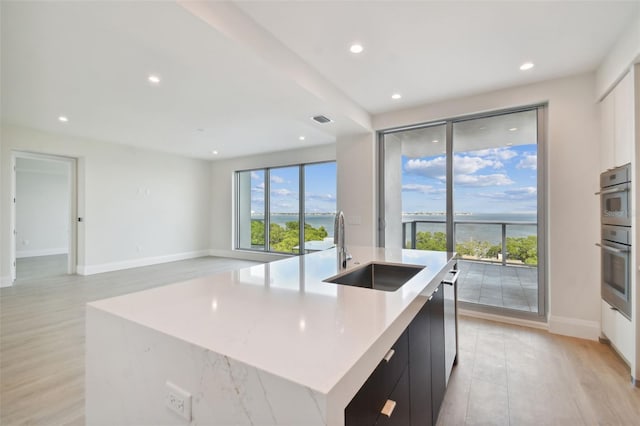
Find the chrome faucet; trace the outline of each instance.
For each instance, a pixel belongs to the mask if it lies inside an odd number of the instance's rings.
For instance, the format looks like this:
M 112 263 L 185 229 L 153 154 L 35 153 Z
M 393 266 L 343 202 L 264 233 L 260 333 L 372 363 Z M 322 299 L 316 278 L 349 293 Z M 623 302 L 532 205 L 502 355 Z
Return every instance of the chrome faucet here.
M 335 243 L 338 255 L 339 267 L 346 268 L 347 260 L 352 259 L 351 254 L 347 253 L 345 241 L 345 219 L 343 211 L 339 211 L 336 215 L 334 226 L 334 245 Z

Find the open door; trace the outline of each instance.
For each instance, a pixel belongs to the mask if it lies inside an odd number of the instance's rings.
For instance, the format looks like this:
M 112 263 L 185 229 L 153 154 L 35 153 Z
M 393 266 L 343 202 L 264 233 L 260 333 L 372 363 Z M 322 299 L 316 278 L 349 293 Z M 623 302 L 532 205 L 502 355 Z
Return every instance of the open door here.
M 11 180 L 11 219 L 10 224 L 11 228 L 10 233 L 10 238 L 11 242 L 10 247 L 10 272 L 12 284 L 16 278 L 16 205 L 16 155 L 12 153 L 10 166 L 12 179 Z
M 72 158 L 23 152 L 13 152 L 11 158 L 11 236 L 10 257 L 12 282 L 18 279 L 31 279 L 60 274 L 75 274 L 77 262 L 77 171 L 76 159 Z

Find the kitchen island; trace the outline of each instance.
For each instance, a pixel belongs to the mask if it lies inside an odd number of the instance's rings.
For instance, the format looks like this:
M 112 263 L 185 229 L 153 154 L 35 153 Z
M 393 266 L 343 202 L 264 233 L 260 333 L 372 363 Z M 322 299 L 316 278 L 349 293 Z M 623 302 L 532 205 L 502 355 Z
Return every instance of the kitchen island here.
M 417 316 L 455 263 L 454 253 L 363 247 L 349 247 L 354 259 L 349 261 L 346 272 L 372 262 L 424 266 L 422 270 L 396 291 L 382 291 L 325 282 L 329 278 L 346 271 L 339 269 L 334 249 L 227 272 L 87 304 L 86 401 L 87 425 L 345 425 L 345 409 L 383 359 Z

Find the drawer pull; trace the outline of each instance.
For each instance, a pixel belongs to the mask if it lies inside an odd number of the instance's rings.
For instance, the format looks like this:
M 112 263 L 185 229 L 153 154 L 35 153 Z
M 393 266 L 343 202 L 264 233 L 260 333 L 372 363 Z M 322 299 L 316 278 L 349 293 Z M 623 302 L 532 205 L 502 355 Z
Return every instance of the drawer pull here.
M 387 363 L 389 362 L 395 353 L 395 351 L 394 349 L 390 349 L 385 355 L 383 358 Z
M 396 405 L 396 402 L 392 400 L 388 399 L 383 407 L 381 411 L 381 414 L 388 416 L 386 417 L 391 417 Z

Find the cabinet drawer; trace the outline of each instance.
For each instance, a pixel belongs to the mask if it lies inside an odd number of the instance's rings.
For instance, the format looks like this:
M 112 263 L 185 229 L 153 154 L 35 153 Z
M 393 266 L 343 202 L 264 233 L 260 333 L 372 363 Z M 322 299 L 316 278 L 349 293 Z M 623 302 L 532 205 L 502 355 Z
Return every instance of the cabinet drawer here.
M 354 425 L 363 426 L 371 426 L 375 424 L 382 409 L 386 401 L 390 396 L 395 387 L 402 375 L 408 363 L 408 341 L 407 332 L 405 331 L 390 349 L 387 353 L 387 359 L 382 359 L 376 368 L 345 409 L 345 424 L 350 426 Z
M 390 395 L 383 405 L 386 408 L 392 408 L 392 410 L 387 410 L 386 414 L 381 412 L 378 417 L 376 424 L 376 426 L 408 426 L 410 423 L 411 410 L 410 409 L 410 401 L 409 392 L 410 394 L 408 369 L 406 367 L 404 371 Z
M 387 354 L 386 358 L 381 361 L 379 368 L 383 377 L 383 382 L 386 389 L 390 392 L 398 381 L 408 363 L 408 332 L 406 329 Z

